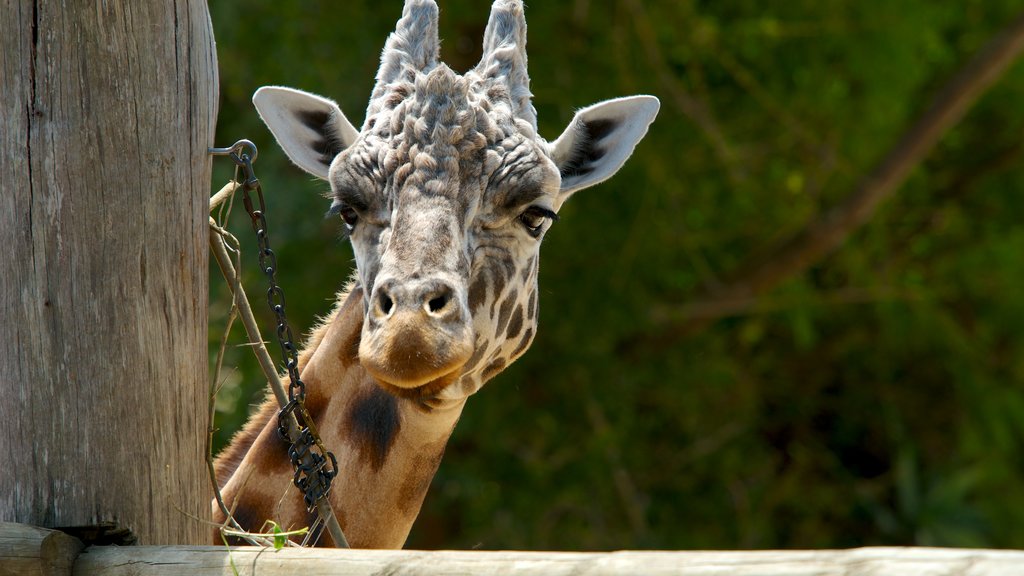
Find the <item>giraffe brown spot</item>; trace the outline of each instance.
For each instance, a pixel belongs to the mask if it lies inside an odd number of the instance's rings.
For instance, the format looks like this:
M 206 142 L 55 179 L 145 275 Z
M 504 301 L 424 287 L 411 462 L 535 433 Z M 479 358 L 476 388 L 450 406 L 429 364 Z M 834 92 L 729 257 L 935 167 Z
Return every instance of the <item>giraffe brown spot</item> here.
M 500 333 L 505 330 L 512 311 L 518 298 L 518 290 L 512 289 L 504 301 L 502 302 L 497 322 L 497 333 Z
M 215 468 L 218 485 L 222 487 L 226 485 L 263 429 L 267 426 L 276 411 L 277 403 L 271 398 L 263 403 L 257 413 L 251 416 L 249 420 L 241 431 L 235 434 L 230 443 L 217 457 L 215 461 Z
M 527 317 L 529 321 L 533 322 L 536 318 L 537 309 L 538 305 L 538 292 L 535 290 L 531 295 L 527 313 Z
M 474 313 L 484 302 L 486 298 L 486 293 L 487 287 L 485 274 L 481 273 L 477 277 L 472 283 L 469 290 L 468 299 L 469 310 Z
M 499 295 L 503 292 L 506 284 L 506 278 L 498 274 L 494 274 L 494 280 L 493 293 L 495 297 L 491 307 L 491 317 L 495 315 Z
M 419 511 L 425 496 L 442 460 L 445 450 L 447 439 L 438 442 L 439 446 L 433 445 L 427 447 L 416 459 L 410 473 L 406 475 L 400 487 L 397 505 L 404 514 L 416 515 Z
M 464 370 L 469 370 L 476 366 L 487 349 L 487 342 L 481 342 L 479 336 L 475 345 L 475 349 L 472 355 L 465 365 Z
M 379 388 L 374 386 L 351 404 L 345 421 L 349 439 L 359 452 L 359 459 L 370 464 L 374 471 L 379 471 L 384 463 L 400 429 L 400 415 L 398 410 L 397 399 Z
M 505 258 L 501 260 L 504 270 L 504 278 L 513 278 L 516 272 L 516 267 L 514 263 L 511 258 Z
M 486 367 L 482 374 L 483 381 L 489 380 L 498 374 L 506 367 L 507 363 L 505 359 L 499 358 L 494 361 Z
M 522 280 L 524 283 L 528 281 L 532 273 L 536 266 L 537 256 L 532 256 L 525 266 L 522 271 Z
M 329 398 L 322 393 L 322 391 L 318 391 L 319 393 L 312 393 L 307 396 L 304 404 L 308 414 L 317 427 L 321 425 L 323 418 L 329 404 Z
M 277 422 L 276 416 L 273 420 L 274 431 L 270 435 L 269 442 L 264 442 L 264 449 L 258 449 L 253 452 L 253 465 L 256 470 L 266 475 L 285 474 L 291 474 L 293 469 L 287 451 L 287 444 L 280 439 L 276 430 Z M 328 406 L 329 399 L 321 393 L 311 392 L 303 402 L 306 410 L 313 423 L 319 425 Z M 308 386 L 313 382 L 307 382 Z
M 525 351 L 532 341 L 534 335 L 533 328 L 528 328 L 517 346 L 511 355 L 512 358 L 516 358 Z
M 518 336 L 523 326 L 523 310 L 522 306 L 517 306 L 514 311 L 509 322 L 505 337 L 510 340 Z
M 252 466 L 261 474 L 272 475 L 287 473 L 291 472 L 291 464 L 287 454 L 287 449 L 285 443 L 278 438 L 276 431 L 273 434 L 272 446 L 266 446 L 273 449 L 257 450 L 253 452 Z

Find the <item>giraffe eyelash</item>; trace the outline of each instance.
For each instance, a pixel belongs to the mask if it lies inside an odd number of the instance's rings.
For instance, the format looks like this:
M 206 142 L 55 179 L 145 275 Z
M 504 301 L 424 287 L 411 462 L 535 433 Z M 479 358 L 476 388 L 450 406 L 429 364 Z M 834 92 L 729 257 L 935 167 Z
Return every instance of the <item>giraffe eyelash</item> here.
M 548 220 L 555 223 L 559 217 L 553 210 L 539 206 L 531 206 L 521 213 L 517 220 L 525 227 L 528 234 L 535 238 L 539 238 L 544 228 L 544 221 Z
M 359 215 L 355 208 L 346 203 L 336 201 L 330 208 L 327 213 L 327 217 L 340 216 L 346 228 L 346 235 L 351 234 L 359 220 Z
M 545 217 L 549 219 L 553 222 L 558 222 L 559 218 L 558 214 L 552 210 L 539 206 L 532 206 L 526 211 L 532 211 L 536 212 Z

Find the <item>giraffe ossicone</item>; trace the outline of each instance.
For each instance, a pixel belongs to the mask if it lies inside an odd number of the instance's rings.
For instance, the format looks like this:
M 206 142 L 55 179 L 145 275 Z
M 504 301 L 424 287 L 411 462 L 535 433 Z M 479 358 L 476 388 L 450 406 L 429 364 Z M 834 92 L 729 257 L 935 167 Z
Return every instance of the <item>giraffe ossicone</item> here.
M 327 441 L 334 429 L 342 446 L 340 482 L 372 493 L 361 481 L 383 486 L 379 475 L 419 477 L 415 490 L 373 496 L 379 508 L 393 511 L 398 518 L 355 519 L 365 516 L 335 490 L 332 499 L 347 534 L 355 545 L 393 547 L 403 543 L 465 400 L 527 350 L 536 332 L 538 314 L 537 281 L 540 243 L 562 205 L 574 193 L 611 177 L 629 157 L 659 111 L 659 100 L 649 95 L 608 100 L 580 110 L 559 137 L 550 143 L 538 135 L 527 70 L 526 25 L 521 0 L 495 0 L 484 36 L 483 57 L 477 66 L 461 76 L 439 61 L 438 8 L 433 0 L 407 0 L 400 20 L 387 41 L 363 125 L 357 130 L 332 100 L 290 88 L 262 87 L 252 97 L 255 107 L 289 158 L 301 169 L 330 183 L 333 201 L 330 210 L 342 218 L 357 260 L 353 287 L 340 299 L 338 308 L 314 334 L 302 359 L 303 381 L 320 381 L 318 424 Z M 219 472 L 235 500 L 248 501 L 239 487 L 242 475 L 265 474 L 254 454 L 268 417 L 256 416 L 218 461 Z M 426 439 L 431 441 L 437 459 L 413 465 L 424 452 L 411 447 Z

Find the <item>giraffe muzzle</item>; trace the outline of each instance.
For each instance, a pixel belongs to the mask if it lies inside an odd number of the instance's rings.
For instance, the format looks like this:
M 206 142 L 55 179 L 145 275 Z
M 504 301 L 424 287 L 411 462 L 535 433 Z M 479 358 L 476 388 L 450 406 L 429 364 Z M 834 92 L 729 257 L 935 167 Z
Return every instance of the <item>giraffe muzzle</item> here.
M 464 291 L 443 280 L 434 279 L 400 282 L 394 279 L 385 279 L 377 282 L 372 293 L 358 353 L 363 367 L 392 393 L 413 393 L 418 395 L 434 393 L 456 380 L 473 351 L 473 331 Z

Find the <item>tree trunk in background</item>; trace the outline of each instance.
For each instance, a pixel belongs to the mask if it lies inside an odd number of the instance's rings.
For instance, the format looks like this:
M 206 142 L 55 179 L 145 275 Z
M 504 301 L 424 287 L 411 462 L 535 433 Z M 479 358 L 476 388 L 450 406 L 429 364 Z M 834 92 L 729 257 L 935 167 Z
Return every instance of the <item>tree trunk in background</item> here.
M 0 179 L 0 520 L 63 528 L 114 523 L 147 544 L 186 544 L 206 541 L 210 530 L 191 517 L 208 518 L 210 495 L 204 460 L 207 392 L 207 207 L 210 179 L 209 155 L 216 118 L 217 76 L 213 38 L 206 1 L 110 0 L 103 2 L 7 0 L 0 7 Z

